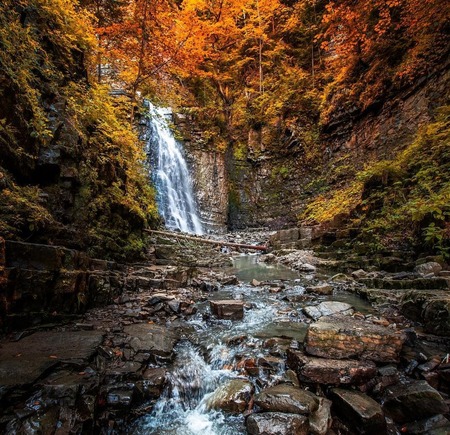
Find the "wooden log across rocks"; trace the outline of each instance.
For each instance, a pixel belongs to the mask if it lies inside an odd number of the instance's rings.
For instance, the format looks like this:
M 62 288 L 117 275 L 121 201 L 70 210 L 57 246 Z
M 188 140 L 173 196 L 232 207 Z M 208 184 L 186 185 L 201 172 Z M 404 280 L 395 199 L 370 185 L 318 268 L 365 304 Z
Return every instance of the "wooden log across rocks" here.
M 165 231 L 155 230 L 146 229 L 145 231 L 153 234 L 174 237 L 180 239 L 194 241 L 200 243 L 211 244 L 221 246 L 225 246 L 249 250 L 266 251 L 268 250 L 268 247 L 263 245 L 255 245 L 243 244 L 231 242 L 223 241 L 208 239 L 197 236 L 192 236 L 174 232 L 169 231 Z

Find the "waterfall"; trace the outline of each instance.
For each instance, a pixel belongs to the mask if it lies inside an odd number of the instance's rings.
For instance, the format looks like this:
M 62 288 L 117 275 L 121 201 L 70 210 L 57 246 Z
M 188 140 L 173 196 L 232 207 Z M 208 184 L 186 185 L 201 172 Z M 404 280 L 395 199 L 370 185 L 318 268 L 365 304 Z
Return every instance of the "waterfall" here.
M 153 178 L 157 191 L 157 199 L 159 211 L 165 222 L 167 228 L 195 234 L 202 234 L 203 232 L 193 193 L 192 183 L 181 144 L 177 141 L 169 127 L 168 120 L 171 116 L 171 110 L 167 108 L 158 108 L 147 101 L 150 117 L 150 136 L 148 146 L 150 152 Z

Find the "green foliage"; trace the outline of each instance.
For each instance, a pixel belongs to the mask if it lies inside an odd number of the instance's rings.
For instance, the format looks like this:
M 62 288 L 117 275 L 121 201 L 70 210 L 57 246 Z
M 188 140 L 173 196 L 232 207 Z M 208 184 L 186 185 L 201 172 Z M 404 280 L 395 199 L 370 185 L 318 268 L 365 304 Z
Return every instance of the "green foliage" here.
M 4 237 L 11 239 L 15 238 L 21 235 L 28 235 L 45 231 L 50 225 L 54 225 L 54 218 L 50 213 L 43 205 L 42 190 L 35 186 L 19 186 L 12 181 L 5 173 L 0 171 L 0 197 L 2 198 L 0 204 L 0 234 Z
M 302 218 L 307 221 L 324 222 L 332 222 L 335 217 L 342 213 L 348 214 L 348 225 L 360 227 L 360 239 L 369 243 L 376 249 L 410 246 L 415 247 L 419 250 L 432 250 L 448 258 L 450 245 L 450 150 L 450 105 L 439 109 L 436 120 L 422 128 L 413 142 L 391 160 L 378 161 L 367 165 L 347 187 L 332 190 L 328 195 L 319 196 L 309 204 Z
M 129 120 L 131 109 L 130 102 L 109 97 L 108 89 L 87 82 L 88 63 L 95 47 L 95 41 L 89 16 L 76 10 L 73 0 L 6 0 L 0 4 L 0 95 L 5 103 L 0 109 L 0 159 L 10 171 L 5 183 L 0 178 L 0 233 L 8 238 L 45 242 L 51 242 L 55 237 L 90 251 L 91 255 L 124 260 L 137 257 L 142 254 L 145 244 L 143 228 L 155 224 L 158 219 L 154 193 L 144 166 L 145 157 L 141 143 Z M 36 170 L 36 165 L 44 149 L 57 150 L 61 158 L 60 165 L 68 165 L 75 171 L 76 175 L 69 191 L 57 178 L 41 185 L 43 177 Z M 74 197 L 74 203 L 62 206 L 57 202 L 68 193 Z

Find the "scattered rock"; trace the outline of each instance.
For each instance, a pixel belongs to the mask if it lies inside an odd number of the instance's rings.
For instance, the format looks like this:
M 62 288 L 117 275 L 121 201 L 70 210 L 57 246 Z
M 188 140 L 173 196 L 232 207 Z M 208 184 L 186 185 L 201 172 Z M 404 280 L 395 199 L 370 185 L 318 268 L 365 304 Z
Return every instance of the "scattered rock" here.
M 244 313 L 244 302 L 236 300 L 209 300 L 212 313 L 220 319 L 235 320 L 239 320 L 243 319 Z
M 333 408 L 341 418 L 357 431 L 358 434 L 369 434 L 374 435 L 386 432 L 386 421 L 381 406 L 374 400 L 365 394 L 358 391 L 336 388 L 332 390 L 331 395 L 333 402 Z
M 261 285 L 261 282 L 255 279 L 252 279 L 251 284 L 252 286 L 257 287 Z
M 293 386 L 288 384 L 280 384 L 263 390 L 254 396 L 254 402 L 265 411 L 274 411 L 278 412 L 308 415 L 317 410 L 319 402 L 318 397 L 312 393 Z
M 392 330 L 366 321 L 338 315 L 324 317 L 317 322 L 310 325 L 306 337 L 305 346 L 307 353 L 325 358 L 335 358 L 339 359 L 352 358 L 357 358 L 379 362 L 397 362 L 404 340 L 401 334 Z
M 309 423 L 307 417 L 296 414 L 288 414 L 276 412 L 266 412 L 268 413 L 252 414 L 247 418 L 246 423 L 247 430 L 250 435 L 307 435 L 309 432 Z

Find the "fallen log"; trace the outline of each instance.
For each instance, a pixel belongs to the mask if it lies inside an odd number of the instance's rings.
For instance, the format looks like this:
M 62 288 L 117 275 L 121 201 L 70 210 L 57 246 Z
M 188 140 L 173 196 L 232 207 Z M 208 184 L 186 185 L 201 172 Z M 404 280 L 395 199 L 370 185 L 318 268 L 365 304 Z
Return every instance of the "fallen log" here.
M 184 234 L 180 234 L 175 232 L 146 229 L 144 231 L 155 234 L 174 237 L 186 240 L 197 241 L 195 242 L 211 244 L 221 246 L 225 246 L 245 249 L 252 250 L 263 251 L 267 251 L 267 246 L 259 245 L 252 245 L 236 243 L 224 241 L 220 241 L 202 238 L 198 236 L 189 236 Z

